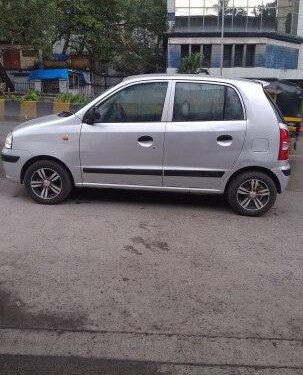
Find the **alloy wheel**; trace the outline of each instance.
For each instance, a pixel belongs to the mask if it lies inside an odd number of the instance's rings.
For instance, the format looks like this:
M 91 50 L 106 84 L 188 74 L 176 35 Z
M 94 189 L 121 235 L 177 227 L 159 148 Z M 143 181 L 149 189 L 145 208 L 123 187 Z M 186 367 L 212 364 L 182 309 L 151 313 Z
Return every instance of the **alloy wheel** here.
M 238 202 L 243 209 L 251 211 L 258 211 L 264 208 L 268 203 L 270 199 L 271 195 L 270 189 L 264 181 L 255 178 L 247 180 L 241 184 L 237 191 L 237 198 Z
M 52 169 L 48 168 L 41 168 L 36 170 L 33 174 L 31 178 L 30 185 L 33 192 L 40 198 L 47 200 L 55 198 L 61 193 L 62 189 L 62 180 L 60 176 L 57 172 Z

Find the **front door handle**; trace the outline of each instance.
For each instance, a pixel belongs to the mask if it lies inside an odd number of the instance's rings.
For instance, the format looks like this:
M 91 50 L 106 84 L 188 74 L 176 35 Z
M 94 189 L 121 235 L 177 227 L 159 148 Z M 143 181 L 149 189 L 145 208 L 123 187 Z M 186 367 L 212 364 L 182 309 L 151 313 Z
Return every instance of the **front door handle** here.
M 143 136 L 142 135 L 139 139 L 138 137 L 138 142 L 141 143 L 153 142 L 153 138 L 150 136 L 146 136 L 147 135 Z
M 150 147 L 155 148 L 155 146 L 153 144 L 153 138 L 150 136 L 144 135 L 146 136 L 142 136 L 138 138 L 138 144 L 143 147 Z
M 219 142 L 223 142 L 232 141 L 233 139 L 234 138 L 230 135 L 222 135 L 218 137 L 217 140 Z

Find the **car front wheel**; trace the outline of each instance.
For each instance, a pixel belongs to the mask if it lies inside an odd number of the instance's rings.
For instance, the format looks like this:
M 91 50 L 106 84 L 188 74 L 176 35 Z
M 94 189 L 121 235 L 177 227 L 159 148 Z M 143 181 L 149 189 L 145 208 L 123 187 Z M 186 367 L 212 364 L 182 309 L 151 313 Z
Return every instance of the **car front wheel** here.
M 242 215 L 249 216 L 259 216 L 264 214 L 269 211 L 276 201 L 277 193 L 277 189 L 275 184 L 271 177 L 264 173 L 256 171 L 242 173 L 236 177 L 230 184 L 227 191 L 227 196 L 229 204 L 234 211 Z
M 33 200 L 41 204 L 46 204 L 51 205 L 60 203 L 68 197 L 72 188 L 72 183 L 70 175 L 64 167 L 55 161 L 47 160 L 42 160 L 34 163 L 27 169 L 24 178 L 24 184 L 26 190 Z

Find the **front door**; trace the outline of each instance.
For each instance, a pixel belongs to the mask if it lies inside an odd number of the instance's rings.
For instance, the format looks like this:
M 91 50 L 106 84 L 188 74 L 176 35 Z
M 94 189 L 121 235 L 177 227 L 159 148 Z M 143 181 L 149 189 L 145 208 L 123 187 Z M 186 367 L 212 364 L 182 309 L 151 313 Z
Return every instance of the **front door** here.
M 121 89 L 100 103 L 97 110 L 99 118 L 93 125 L 83 123 L 81 133 L 80 152 L 83 183 L 92 186 L 96 185 L 153 186 L 162 186 L 163 158 L 163 150 L 165 130 L 165 123 L 162 119 L 163 110 L 167 94 L 168 82 L 155 82 L 135 83 Z
M 176 82 L 174 100 L 171 117 L 172 121 L 168 122 L 165 143 L 164 168 L 164 187 L 176 187 L 206 189 L 217 189 L 225 174 L 231 170 L 237 161 L 243 146 L 246 130 L 246 122 L 243 107 L 237 91 L 231 86 L 220 84 L 204 82 Z

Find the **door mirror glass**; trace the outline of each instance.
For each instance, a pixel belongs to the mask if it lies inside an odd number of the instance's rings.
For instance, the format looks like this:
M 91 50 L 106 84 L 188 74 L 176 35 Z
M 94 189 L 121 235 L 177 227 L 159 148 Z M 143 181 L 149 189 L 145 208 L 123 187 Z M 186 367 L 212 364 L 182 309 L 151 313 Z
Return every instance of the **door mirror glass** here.
M 93 107 L 89 109 L 87 113 L 85 115 L 83 121 L 88 124 L 93 124 L 98 120 L 99 120 L 101 116 L 100 115 L 99 108 L 97 106 L 93 106 Z

